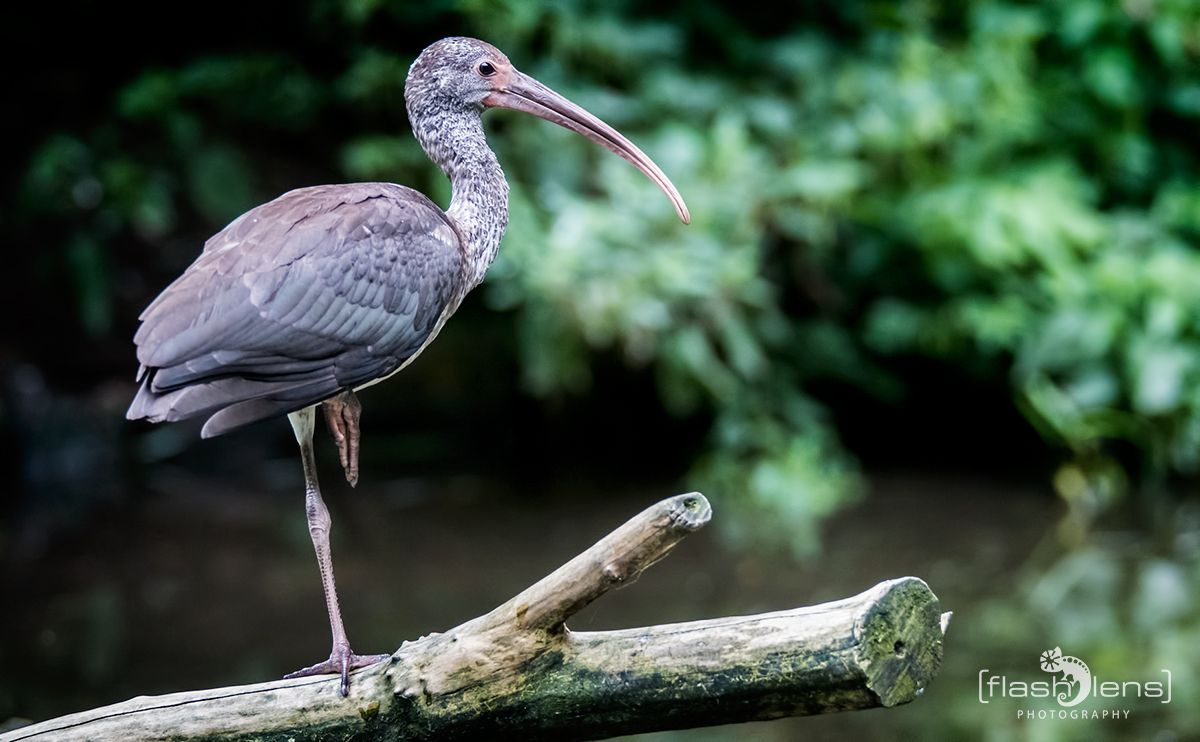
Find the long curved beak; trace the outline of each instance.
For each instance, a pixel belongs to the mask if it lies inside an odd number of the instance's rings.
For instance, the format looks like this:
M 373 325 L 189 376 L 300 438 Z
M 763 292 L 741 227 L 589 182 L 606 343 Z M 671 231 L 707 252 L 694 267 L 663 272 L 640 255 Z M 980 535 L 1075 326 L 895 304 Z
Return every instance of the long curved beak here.
M 658 185 L 671 201 L 679 217 L 684 224 L 690 223 L 690 213 L 681 195 L 663 172 L 644 152 L 613 128 L 587 111 L 531 77 L 512 69 L 504 87 L 487 95 L 482 102 L 487 107 L 498 107 L 525 112 L 552 122 L 588 138 L 627 160 Z

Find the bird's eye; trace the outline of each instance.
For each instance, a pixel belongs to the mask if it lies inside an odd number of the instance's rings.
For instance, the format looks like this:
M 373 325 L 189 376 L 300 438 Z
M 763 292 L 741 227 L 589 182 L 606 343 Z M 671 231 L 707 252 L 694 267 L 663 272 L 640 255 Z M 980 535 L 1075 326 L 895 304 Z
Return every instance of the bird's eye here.
M 496 69 L 493 64 L 487 61 L 479 62 L 477 69 L 479 74 L 485 77 L 490 77 L 496 73 Z

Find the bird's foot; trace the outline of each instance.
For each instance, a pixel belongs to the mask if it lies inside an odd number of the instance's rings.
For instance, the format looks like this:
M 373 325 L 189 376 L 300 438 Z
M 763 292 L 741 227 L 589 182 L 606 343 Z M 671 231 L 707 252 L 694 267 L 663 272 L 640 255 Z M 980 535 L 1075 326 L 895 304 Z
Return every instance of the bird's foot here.
M 369 666 L 388 659 L 392 656 L 387 654 L 371 655 L 358 655 L 353 653 L 348 644 L 335 647 L 328 660 L 285 675 L 283 679 L 291 679 L 316 675 L 339 674 L 341 679 L 340 692 L 343 697 L 349 696 L 349 674 L 351 670 Z
M 344 471 L 347 482 L 352 486 L 356 486 L 359 475 L 359 457 L 361 404 L 352 390 L 347 390 L 324 402 L 322 406 L 327 424 L 338 447 L 340 463 Z

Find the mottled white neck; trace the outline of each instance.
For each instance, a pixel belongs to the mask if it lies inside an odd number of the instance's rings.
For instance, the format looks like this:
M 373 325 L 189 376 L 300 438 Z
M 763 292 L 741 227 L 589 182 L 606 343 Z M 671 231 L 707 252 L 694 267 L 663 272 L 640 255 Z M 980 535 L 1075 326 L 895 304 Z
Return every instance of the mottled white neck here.
M 414 132 L 425 151 L 451 180 L 453 195 L 447 213 L 463 235 L 468 266 L 466 291 L 481 283 L 496 255 L 507 224 L 508 214 L 508 185 L 496 156 L 487 145 L 479 110 L 452 109 L 421 110 L 413 121 Z

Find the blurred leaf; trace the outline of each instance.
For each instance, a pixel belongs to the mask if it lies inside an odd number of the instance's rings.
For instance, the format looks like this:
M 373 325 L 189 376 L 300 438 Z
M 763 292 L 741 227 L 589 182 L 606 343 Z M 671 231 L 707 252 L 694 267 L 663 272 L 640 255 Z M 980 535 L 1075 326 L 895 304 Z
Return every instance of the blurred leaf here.
M 342 169 L 350 179 L 365 181 L 380 181 L 391 182 L 397 180 L 400 174 L 426 167 L 427 159 L 413 137 L 378 135 L 354 140 L 346 144 L 342 152 Z
M 1179 405 L 1184 387 L 1185 376 L 1194 366 L 1194 356 L 1185 349 L 1171 346 L 1164 346 L 1152 343 L 1138 343 L 1130 357 L 1133 364 L 1132 375 L 1134 380 L 1133 401 L 1134 409 L 1141 414 L 1154 415 L 1170 412 Z
M 196 207 L 211 223 L 224 225 L 255 204 L 253 174 L 248 163 L 238 150 L 222 145 L 209 145 L 193 153 L 188 164 L 188 183 L 191 196 Z
M 112 320 L 112 302 L 107 261 L 98 243 L 79 236 L 68 246 L 66 256 L 78 299 L 78 310 L 81 323 L 90 336 L 104 335 L 110 328 Z

